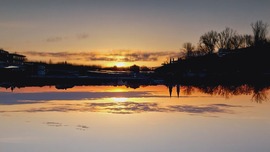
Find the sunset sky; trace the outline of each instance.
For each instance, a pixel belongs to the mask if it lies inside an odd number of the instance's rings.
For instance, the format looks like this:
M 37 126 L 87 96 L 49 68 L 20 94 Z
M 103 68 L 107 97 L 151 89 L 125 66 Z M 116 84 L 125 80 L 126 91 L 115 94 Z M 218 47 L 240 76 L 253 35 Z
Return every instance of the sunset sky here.
M 16 52 L 27 56 L 28 60 L 35 61 L 57 62 L 64 61 L 71 63 L 91 65 L 92 64 L 106 66 L 111 66 L 115 65 L 124 66 L 135 64 L 142 66 L 159 66 L 170 57 L 177 57 L 184 42 L 191 42 L 196 45 L 201 35 L 210 30 L 222 31 L 226 27 L 230 27 L 238 31 L 239 34 L 252 34 L 250 23 L 261 20 L 270 24 L 270 0 L 178 0 L 1 0 L 0 7 L 0 47 L 12 53 Z

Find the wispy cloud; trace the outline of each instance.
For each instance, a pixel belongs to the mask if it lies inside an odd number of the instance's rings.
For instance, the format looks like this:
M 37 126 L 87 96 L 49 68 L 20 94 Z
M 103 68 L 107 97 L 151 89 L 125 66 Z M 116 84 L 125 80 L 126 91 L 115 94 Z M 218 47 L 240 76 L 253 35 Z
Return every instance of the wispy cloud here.
M 88 60 L 93 61 L 118 61 L 118 59 L 111 57 L 102 57 L 94 55 L 90 57 L 89 56 Z
M 80 41 L 81 40 L 89 38 L 89 34 L 85 33 L 81 33 L 77 35 L 77 37 Z
M 132 98 L 142 98 L 142 97 L 146 100 L 153 97 L 158 97 L 152 93 L 154 92 L 135 91 L 130 92 L 52 92 L 30 93 L 18 93 L 4 92 L 0 93 L 1 98 L 0 105 L 6 105 L 35 104 L 52 104 L 48 101 L 59 101 L 50 106 L 28 106 L 33 108 L 29 108 L 22 110 L 17 110 L 11 111 L 8 109 L 1 109 L 0 113 L 9 112 L 68 112 L 72 111 L 89 112 L 100 112 L 118 114 L 129 114 L 151 112 L 179 112 L 193 114 L 208 114 L 229 113 L 233 113 L 233 108 L 240 108 L 245 106 L 225 104 L 219 104 L 197 105 L 186 105 L 176 104 L 162 105 L 157 102 L 134 102 Z M 102 100 L 105 98 L 116 98 L 119 97 L 124 97 L 128 99 L 126 102 L 94 102 L 97 100 Z M 71 103 L 63 103 L 61 102 L 66 100 L 74 101 Z M 88 102 L 75 102 L 84 100 Z M 157 96 L 160 97 L 165 97 L 163 96 Z
M 92 110 L 96 111 L 119 114 L 129 114 L 147 112 L 181 112 L 193 114 L 197 114 L 218 113 L 232 113 L 231 109 L 229 108 L 241 107 L 243 106 L 237 106 L 225 104 L 219 104 L 199 105 L 171 105 L 163 107 L 156 103 L 142 102 L 144 103 L 132 102 L 126 102 L 120 103 L 122 102 L 118 103 L 90 103 L 89 106 Z
M 83 40 L 89 38 L 89 34 L 85 33 L 79 33 L 79 34 L 68 37 L 66 36 L 52 36 L 45 39 L 46 42 L 59 42 L 65 40 L 69 38 L 72 38 L 70 39 L 74 38 L 78 40 Z
M 126 62 L 147 61 L 158 61 L 159 59 L 164 60 L 167 58 L 172 57 L 178 57 L 179 53 L 177 52 L 162 51 L 160 52 L 151 52 L 131 51 L 122 51 L 106 52 L 102 53 L 98 52 L 43 52 L 29 51 L 27 52 L 23 52 L 23 54 L 31 56 L 40 57 L 40 56 L 45 57 L 56 58 L 75 59 L 79 59 L 85 61 L 111 61 Z
M 63 38 L 58 36 L 54 37 L 50 37 L 46 39 L 46 42 L 59 42 L 63 40 Z
M 162 105 L 157 102 L 139 102 L 127 101 L 125 102 L 101 102 L 71 103 L 68 104 L 59 102 L 54 104 L 53 106 L 48 107 L 48 106 L 29 108 L 29 109 L 9 111 L 10 110 L 1 110 L 0 113 L 9 112 L 69 112 L 73 111 L 86 112 L 97 112 L 117 114 L 133 114 L 137 113 L 156 112 L 167 112 L 165 113 L 179 112 L 191 114 L 196 114 L 200 115 L 205 114 L 215 114 L 224 113 L 233 114 L 233 108 L 242 108 L 246 106 L 235 105 L 223 104 L 218 104 L 196 105 Z M 46 102 L 41 104 L 47 104 Z
M 169 106 L 170 111 L 179 112 L 185 112 L 194 114 L 211 113 L 228 113 L 229 111 L 222 106 L 214 105 L 199 106 L 185 105 L 172 105 L 174 106 Z M 226 106 L 229 107 L 231 106 Z
M 32 93 L 10 93 L 4 92 L 0 93 L 1 98 L 0 103 L 0 105 L 7 105 L 32 104 L 44 102 L 52 100 L 82 100 L 89 99 L 94 100 L 103 98 L 116 97 L 123 97 L 123 96 L 128 98 L 137 97 L 137 98 L 144 97 L 152 96 L 151 92 L 134 91 L 132 92 L 52 92 Z
M 57 127 L 66 126 L 66 125 L 61 124 L 63 123 L 57 122 L 45 122 L 44 124 L 48 125 L 49 126 Z
M 117 102 L 119 103 L 114 102 L 112 103 L 90 103 L 88 106 L 93 110 L 99 112 L 104 112 L 118 114 L 130 114 L 134 113 L 151 112 L 168 112 L 168 109 L 167 109 L 160 107 L 159 107 L 158 103 L 154 103 L 144 102 L 140 103 L 134 102 Z

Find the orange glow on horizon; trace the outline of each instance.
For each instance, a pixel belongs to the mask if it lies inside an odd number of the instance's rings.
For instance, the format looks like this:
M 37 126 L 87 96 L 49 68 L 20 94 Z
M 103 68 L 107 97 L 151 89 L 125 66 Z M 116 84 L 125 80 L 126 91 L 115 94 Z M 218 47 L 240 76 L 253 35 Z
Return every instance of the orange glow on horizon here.
M 33 52 L 29 51 L 29 52 L 25 51 L 27 52 L 20 52 L 18 53 L 26 56 L 26 57 L 29 62 L 37 62 L 54 63 L 52 64 L 66 62 L 70 64 L 92 66 L 90 65 L 95 65 L 103 67 L 129 67 L 135 64 L 139 66 L 146 66 L 152 68 L 161 66 L 164 61 L 166 61 L 171 54 L 175 54 L 175 52 L 161 52 L 155 53 L 152 51 L 147 52 L 147 51 L 143 52 L 137 51 L 125 51 L 127 52 L 119 51 L 111 51 L 113 52 L 105 51 L 98 52 L 96 51 L 86 51 L 78 52 L 74 53 L 74 51 L 47 52 L 46 51 L 42 52 L 42 51 Z M 7 50 L 10 52 L 14 52 L 15 51 Z M 162 55 L 156 55 L 160 53 Z
M 117 67 L 125 67 L 126 66 L 125 62 L 119 62 L 115 64 Z
M 117 66 L 115 67 L 122 68 L 129 67 L 134 64 L 127 62 L 107 62 L 109 63 L 105 64 L 105 67 L 112 67 Z
M 115 97 L 111 99 L 115 102 L 126 102 L 127 100 L 127 98 L 123 97 Z

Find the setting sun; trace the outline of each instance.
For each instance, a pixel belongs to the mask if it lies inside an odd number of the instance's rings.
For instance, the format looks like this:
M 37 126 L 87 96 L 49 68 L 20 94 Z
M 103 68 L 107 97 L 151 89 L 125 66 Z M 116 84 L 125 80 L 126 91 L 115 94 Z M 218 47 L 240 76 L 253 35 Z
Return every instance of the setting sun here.
M 119 62 L 115 64 L 115 66 L 120 67 L 128 66 L 123 62 Z

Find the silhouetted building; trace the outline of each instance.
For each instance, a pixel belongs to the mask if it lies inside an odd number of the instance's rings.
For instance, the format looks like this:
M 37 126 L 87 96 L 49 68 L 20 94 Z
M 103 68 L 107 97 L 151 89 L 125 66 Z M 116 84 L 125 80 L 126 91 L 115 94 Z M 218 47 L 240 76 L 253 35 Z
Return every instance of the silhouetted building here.
M 9 53 L 9 52 L 2 49 L 0 49 L 0 62 L 1 64 L 14 65 L 22 65 L 26 59 L 27 58 L 23 55 L 18 54 L 14 53 Z
M 7 63 L 8 61 L 9 53 L 6 51 L 2 49 L 0 49 L 0 62 L 3 63 Z
M 14 53 L 13 54 L 9 54 L 9 63 L 12 64 L 18 65 L 22 65 L 26 59 L 27 58 L 23 55 L 18 54 Z

